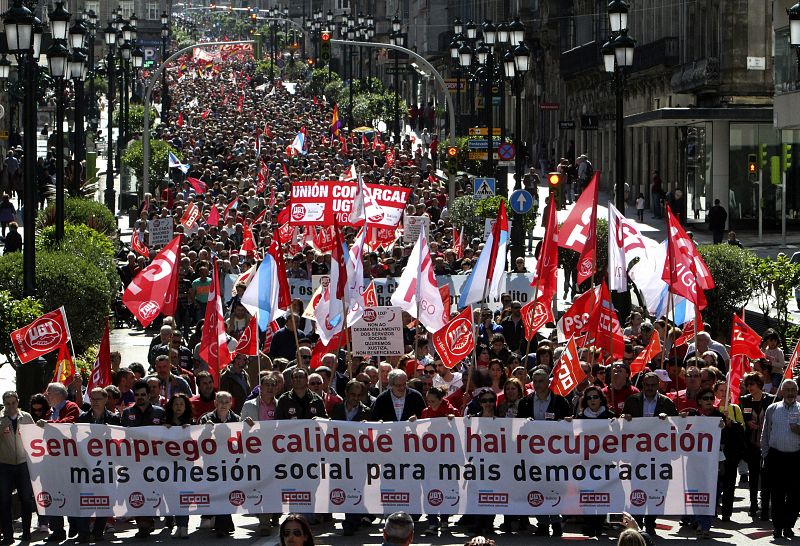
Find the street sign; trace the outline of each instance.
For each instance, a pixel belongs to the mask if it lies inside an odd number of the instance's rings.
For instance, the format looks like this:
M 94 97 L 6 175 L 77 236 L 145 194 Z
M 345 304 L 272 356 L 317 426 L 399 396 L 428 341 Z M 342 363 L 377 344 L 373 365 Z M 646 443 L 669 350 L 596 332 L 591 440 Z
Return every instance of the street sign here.
M 533 203 L 533 198 L 530 192 L 526 190 L 516 190 L 510 196 L 509 200 L 513 211 L 519 214 L 526 214 L 532 209 Z
M 495 196 L 495 178 L 474 178 L 474 198 L 481 199 L 490 198 Z
M 559 121 L 559 129 L 566 130 L 574 130 L 575 128 L 575 121 L 569 120 L 567 121 Z
M 400 74 L 405 74 L 408 70 L 408 65 L 404 62 L 398 63 L 396 71 L 395 66 L 393 62 L 392 63 L 388 63 L 384 65 L 386 75 L 394 75 L 395 73 Z
M 595 115 L 581 115 L 581 129 L 585 131 L 597 131 L 599 128 L 599 116 Z
M 482 127 L 468 127 L 468 136 L 488 136 L 488 128 L 484 126 Z M 501 129 L 498 127 L 493 127 L 492 135 L 498 136 L 501 135 Z
M 463 79 L 449 78 L 450 79 L 445 79 L 445 83 L 447 87 L 448 91 L 457 91 L 464 90 L 466 86 L 465 83 L 467 82 Z
M 505 160 L 510 160 L 514 158 L 516 153 L 514 145 L 510 143 L 503 143 L 498 147 L 497 152 L 500 159 Z
M 543 102 L 539 104 L 539 109 L 542 110 L 560 110 L 560 104 L 558 103 L 547 102 Z
M 468 159 L 476 161 L 484 161 L 488 160 L 488 151 L 486 147 L 482 151 L 476 150 L 472 150 L 468 152 Z M 493 151 L 493 155 L 494 161 L 499 162 L 500 159 L 495 148 Z M 513 164 L 513 161 L 508 161 L 506 166 Z M 497 166 L 504 166 L 499 163 L 497 163 Z

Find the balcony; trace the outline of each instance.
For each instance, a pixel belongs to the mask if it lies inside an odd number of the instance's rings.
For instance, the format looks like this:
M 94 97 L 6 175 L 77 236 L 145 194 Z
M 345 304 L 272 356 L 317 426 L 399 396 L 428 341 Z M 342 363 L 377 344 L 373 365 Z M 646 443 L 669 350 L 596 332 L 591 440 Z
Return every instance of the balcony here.
M 700 93 L 714 91 L 720 84 L 720 72 L 719 59 L 714 57 L 709 57 L 679 66 L 673 73 L 671 80 L 671 86 L 674 92 L 681 93 Z
M 593 41 L 582 45 L 561 53 L 560 58 L 560 71 L 561 77 L 565 80 L 573 78 L 585 72 L 601 68 L 602 64 L 602 59 L 600 53 L 600 46 L 597 42 Z
M 636 72 L 659 66 L 673 67 L 679 63 L 678 37 L 665 37 L 642 45 L 635 48 L 634 61 L 632 72 Z

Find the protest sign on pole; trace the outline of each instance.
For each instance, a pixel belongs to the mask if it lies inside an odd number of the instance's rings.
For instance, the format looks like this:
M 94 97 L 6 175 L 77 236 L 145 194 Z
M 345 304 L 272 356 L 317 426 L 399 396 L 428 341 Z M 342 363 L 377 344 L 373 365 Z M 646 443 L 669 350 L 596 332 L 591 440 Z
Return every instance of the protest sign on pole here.
M 514 515 L 580 514 L 603 515 L 610 512 L 657 515 L 713 515 L 715 511 L 720 441 L 719 421 L 702 417 L 618 420 L 533 421 L 525 419 L 430 419 L 397 423 L 373 423 L 319 420 L 289 420 L 207 426 L 126 428 L 86 424 L 21 425 L 21 433 L 39 514 L 49 516 L 106 516 L 125 517 L 200 514 L 330 512 L 385 514 L 400 510 L 412 513 Z
M 403 241 L 413 243 L 417 241 L 420 232 L 424 229 L 427 237 L 430 237 L 430 217 L 426 216 L 409 216 L 407 215 L 403 217 Z
M 399 307 L 365 307 L 362 320 L 350 328 L 353 354 L 355 356 L 371 356 L 375 355 L 390 356 L 398 356 L 404 354 L 402 311 Z
M 156 218 L 148 222 L 148 229 L 150 233 L 150 247 L 162 247 L 168 244 L 174 237 L 173 231 L 174 227 L 172 218 Z

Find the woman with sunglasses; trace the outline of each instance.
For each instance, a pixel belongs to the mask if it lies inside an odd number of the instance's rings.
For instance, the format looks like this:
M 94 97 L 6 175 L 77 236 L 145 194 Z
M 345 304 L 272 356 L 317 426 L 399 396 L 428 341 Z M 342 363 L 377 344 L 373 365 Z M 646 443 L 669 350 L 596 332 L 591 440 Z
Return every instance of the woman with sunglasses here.
M 280 525 L 280 546 L 315 546 L 314 537 L 307 521 L 301 514 L 289 514 Z
M 716 399 L 713 388 L 705 387 L 699 390 L 695 397 L 697 408 L 691 408 L 680 414 L 683 415 L 712 417 L 720 420 L 720 427 L 723 429 L 720 447 L 724 449 L 726 438 L 727 420 L 718 408 L 714 407 Z M 714 517 L 713 515 L 696 515 L 692 517 L 693 524 L 697 531 L 698 538 L 705 539 L 710 538 L 710 530 Z M 722 483 L 721 476 L 719 482 Z

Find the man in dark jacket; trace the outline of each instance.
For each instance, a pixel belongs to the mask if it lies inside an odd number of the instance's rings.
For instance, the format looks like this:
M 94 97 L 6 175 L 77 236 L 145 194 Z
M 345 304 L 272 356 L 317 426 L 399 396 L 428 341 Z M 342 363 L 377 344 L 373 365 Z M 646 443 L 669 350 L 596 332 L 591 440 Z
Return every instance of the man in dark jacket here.
M 392 369 L 388 375 L 388 388 L 377 397 L 371 409 L 372 420 L 392 422 L 397 421 L 408 421 L 411 417 L 420 418 L 422 412 L 426 406 L 424 398 L 418 391 L 407 387 L 407 374 L 401 369 Z
M 103 425 L 114 425 L 119 426 L 121 423 L 119 416 L 110 412 L 105 408 L 108 400 L 108 393 L 103 387 L 95 387 L 89 394 L 90 403 L 91 407 L 89 411 L 84 412 L 76 419 L 75 423 L 83 423 Z M 107 517 L 95 516 L 94 523 L 90 531 L 90 517 L 80 517 L 75 519 L 78 532 L 77 543 L 88 543 L 91 537 L 92 541 L 99 542 L 103 540 Z
M 720 199 L 715 199 L 714 204 L 709 210 L 707 215 L 709 224 L 709 228 L 713 236 L 713 243 L 718 244 L 722 243 L 723 237 L 723 233 L 725 229 L 727 218 L 727 213 L 720 203 Z
M 315 417 L 324 418 L 328 418 L 322 398 L 312 392 L 308 388 L 308 373 L 305 369 L 299 368 L 292 371 L 291 382 L 292 388 L 284 394 L 280 396 L 276 405 L 276 413 L 275 417 L 277 420 L 288 419 L 311 419 Z
M 560 420 L 573 415 L 571 404 L 563 397 L 551 392 L 549 375 L 544 369 L 538 368 L 533 371 L 532 380 L 534 392 L 522 399 L 518 405 L 518 418 L 530 418 L 536 420 Z M 560 515 L 538 516 L 536 536 L 550 536 L 549 526 L 552 525 L 553 536 L 563 536 L 563 527 Z M 528 520 L 524 517 L 520 524 L 520 530 L 526 529 Z
M 18 223 L 13 221 L 8 224 L 9 230 L 5 237 L 4 244 L 4 254 L 21 251 L 23 246 L 23 242 L 22 237 L 18 231 Z
M 133 405 L 123 410 L 121 418 L 122 426 L 126 427 L 159 426 L 164 424 L 165 416 L 165 412 L 163 408 L 159 406 L 155 406 L 150 403 L 148 396 L 148 386 L 147 381 L 143 379 L 139 379 L 134 384 L 132 389 L 134 393 L 135 401 Z M 154 517 L 148 517 L 136 516 L 136 523 L 139 530 L 135 536 L 141 539 L 146 539 L 154 532 Z

